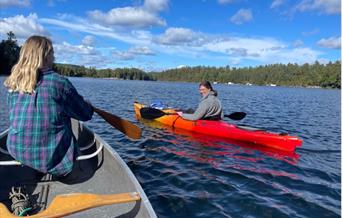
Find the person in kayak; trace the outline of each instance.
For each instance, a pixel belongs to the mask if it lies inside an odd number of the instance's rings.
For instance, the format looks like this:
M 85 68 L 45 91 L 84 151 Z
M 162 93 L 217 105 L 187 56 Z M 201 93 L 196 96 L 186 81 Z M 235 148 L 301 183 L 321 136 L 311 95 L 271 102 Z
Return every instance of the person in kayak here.
M 4 84 L 8 89 L 7 101 L 9 109 L 9 115 L 10 125 L 7 140 L 7 148 L 10 154 L 18 161 L 25 165 L 44 173 L 49 173 L 56 176 L 65 176 L 72 170 L 78 151 L 72 131 L 71 124 L 71 118 L 84 121 L 91 120 L 93 113 L 93 107 L 79 95 L 72 83 L 65 77 L 52 70 L 54 59 L 54 52 L 52 43 L 48 38 L 40 36 L 31 36 L 26 40 L 21 49 L 18 62 L 13 66 L 10 76 L 5 80 Z
M 223 112 L 220 100 L 217 97 L 218 94 L 216 90 L 213 89 L 210 82 L 208 81 L 204 81 L 206 82 L 201 82 L 199 85 L 199 92 L 201 93 L 202 97 L 198 107 L 194 113 L 188 113 L 178 112 L 178 115 L 187 120 L 198 120 L 202 119 L 207 120 L 218 120 L 222 119 L 223 113 Z

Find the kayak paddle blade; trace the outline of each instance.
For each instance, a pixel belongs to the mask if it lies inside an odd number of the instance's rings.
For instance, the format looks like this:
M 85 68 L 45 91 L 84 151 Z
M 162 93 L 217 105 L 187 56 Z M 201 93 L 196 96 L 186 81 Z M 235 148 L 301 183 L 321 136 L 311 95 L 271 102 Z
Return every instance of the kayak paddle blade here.
M 242 120 L 246 115 L 246 113 L 244 112 L 234 112 L 228 115 L 224 115 L 224 117 L 227 117 L 233 120 Z
M 161 117 L 168 114 L 166 114 L 166 113 L 158 109 L 149 107 L 144 107 L 140 109 L 140 113 L 142 118 L 147 119 L 156 119 Z

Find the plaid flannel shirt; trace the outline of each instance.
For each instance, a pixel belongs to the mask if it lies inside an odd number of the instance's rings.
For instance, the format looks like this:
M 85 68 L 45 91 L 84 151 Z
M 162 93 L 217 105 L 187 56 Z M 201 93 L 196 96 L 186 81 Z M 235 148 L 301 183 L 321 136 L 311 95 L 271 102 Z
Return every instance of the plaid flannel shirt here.
M 34 93 L 31 94 L 8 91 L 8 100 L 10 120 L 10 126 L 7 141 L 7 147 L 10 154 L 17 160 L 24 164 L 44 173 L 50 173 L 54 175 L 64 175 L 71 172 L 78 149 L 75 144 L 75 139 L 72 132 L 71 123 L 71 118 L 84 121 L 90 120 L 93 114 L 93 107 L 88 103 L 79 95 L 74 87 L 68 79 L 53 71 L 40 72 L 40 75 Z

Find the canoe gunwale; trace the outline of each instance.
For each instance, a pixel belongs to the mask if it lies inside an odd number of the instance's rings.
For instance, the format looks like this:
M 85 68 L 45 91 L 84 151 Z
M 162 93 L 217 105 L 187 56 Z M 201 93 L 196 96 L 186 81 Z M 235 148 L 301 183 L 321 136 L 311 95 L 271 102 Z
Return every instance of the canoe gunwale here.
M 90 154 L 78 156 L 76 159 L 77 161 L 86 160 L 92 158 L 96 156 L 100 153 L 104 146 L 103 142 L 102 144 L 101 142 L 100 145 L 95 152 L 94 152 Z M 0 165 L 3 166 L 23 165 L 18 161 L 12 160 L 14 161 L 0 161 Z M 94 136 L 94 140 L 87 145 L 83 147 L 80 148 L 81 151 L 87 150 L 89 148 L 93 146 L 96 142 L 96 138 Z M 5 150 L 0 147 L 0 152 L 6 155 L 10 155 L 8 151 Z M 7 134 L 8 132 L 8 129 L 3 132 L 3 133 L 7 133 L 6 134 L 2 134 L 1 133 L 0 138 Z

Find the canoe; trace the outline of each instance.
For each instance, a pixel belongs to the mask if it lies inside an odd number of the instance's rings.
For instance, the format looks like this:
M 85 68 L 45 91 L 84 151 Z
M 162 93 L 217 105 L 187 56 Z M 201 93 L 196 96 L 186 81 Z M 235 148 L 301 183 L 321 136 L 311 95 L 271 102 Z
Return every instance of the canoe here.
M 160 117 L 156 116 L 154 120 L 177 129 L 177 128 L 193 132 L 239 141 L 251 143 L 257 145 L 269 147 L 275 149 L 281 150 L 289 152 L 293 152 L 296 148 L 302 145 L 302 140 L 295 136 L 291 136 L 286 134 L 269 132 L 268 131 L 246 126 L 235 125 L 221 120 L 220 121 L 202 120 L 192 121 L 186 120 L 176 114 L 176 109 L 168 108 L 161 110 L 165 115 Z M 150 113 L 149 116 L 144 116 L 148 110 L 140 110 L 143 108 L 148 108 L 147 106 L 137 102 L 134 103 L 134 108 L 137 119 L 146 118 L 151 118 Z
M 145 193 L 135 177 L 129 168 L 114 149 L 110 147 L 107 143 L 83 124 L 83 123 L 73 120 L 72 123 L 73 132 L 81 149 L 81 154 L 77 159 L 71 174 L 64 178 L 56 178 L 49 174 L 44 174 L 36 171 L 13 160 L 6 150 L 6 140 L 8 130 L 0 134 L 0 218 L 12 217 L 11 210 L 25 209 L 27 214 L 32 218 L 41 217 L 63 217 L 67 215 L 74 217 L 90 218 L 99 217 L 157 217 Z

